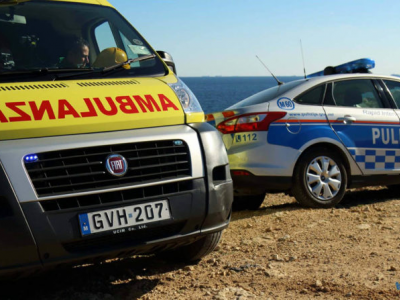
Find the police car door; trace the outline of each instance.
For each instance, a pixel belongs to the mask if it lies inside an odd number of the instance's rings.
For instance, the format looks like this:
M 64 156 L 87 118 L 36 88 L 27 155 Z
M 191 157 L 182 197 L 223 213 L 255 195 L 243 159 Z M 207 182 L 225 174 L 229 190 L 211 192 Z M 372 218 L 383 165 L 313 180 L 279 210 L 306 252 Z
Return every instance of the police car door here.
M 382 92 L 377 90 L 379 87 L 373 79 L 353 79 L 351 80 L 342 80 L 336 81 L 330 84 L 324 101 L 324 108 L 331 126 L 348 150 L 361 170 L 365 174 L 381 174 L 394 173 L 400 166 L 399 137 L 399 130 L 400 126 L 398 117 L 394 111 L 382 96 Z

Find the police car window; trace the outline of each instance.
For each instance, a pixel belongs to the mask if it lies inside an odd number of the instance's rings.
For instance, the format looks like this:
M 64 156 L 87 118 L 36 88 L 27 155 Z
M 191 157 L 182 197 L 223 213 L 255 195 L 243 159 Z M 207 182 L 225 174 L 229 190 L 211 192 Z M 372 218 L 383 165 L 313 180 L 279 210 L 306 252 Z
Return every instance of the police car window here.
M 392 96 L 395 101 L 398 108 L 400 108 L 400 82 L 392 81 L 388 80 L 384 80 L 384 82 L 389 90 Z
M 335 102 L 337 106 L 353 107 L 366 108 L 380 108 L 384 107 L 380 98 L 371 80 L 362 79 L 360 80 L 354 80 L 340 81 L 334 82 L 333 89 L 333 97 Z
M 325 89 L 325 85 L 321 85 L 313 89 L 302 94 L 294 99 L 294 101 L 300 104 L 309 104 L 314 105 L 321 104 L 323 96 L 324 96 Z
M 239 108 L 251 105 L 259 104 L 268 102 L 282 95 L 292 89 L 305 82 L 305 80 L 296 80 L 298 81 L 294 81 L 273 87 L 260 92 L 245 99 L 230 107 L 228 108 L 230 109 Z

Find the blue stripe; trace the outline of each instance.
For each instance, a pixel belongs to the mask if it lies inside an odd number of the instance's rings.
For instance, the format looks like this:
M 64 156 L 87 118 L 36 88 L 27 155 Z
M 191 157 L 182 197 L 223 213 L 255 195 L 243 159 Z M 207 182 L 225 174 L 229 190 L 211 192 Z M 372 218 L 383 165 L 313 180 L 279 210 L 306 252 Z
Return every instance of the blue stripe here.
M 397 152 L 393 151 L 388 150 L 387 152 L 386 150 L 386 156 L 394 156 L 397 154 L 395 153 Z
M 355 154 L 356 156 L 356 152 L 355 149 L 349 149 L 350 154 L 354 156 Z
M 375 163 L 369 162 L 370 163 L 365 163 L 365 168 L 368 169 L 375 169 Z
M 356 162 L 365 162 L 365 156 L 357 155 L 356 157 L 355 155 Z
M 395 167 L 394 163 L 385 163 L 385 169 L 394 169 Z
M 385 162 L 385 156 L 376 156 L 376 162 L 380 163 Z
M 395 158 L 395 162 L 400 162 L 400 156 L 396 156 Z
M 376 150 L 366 150 L 366 155 L 376 155 Z

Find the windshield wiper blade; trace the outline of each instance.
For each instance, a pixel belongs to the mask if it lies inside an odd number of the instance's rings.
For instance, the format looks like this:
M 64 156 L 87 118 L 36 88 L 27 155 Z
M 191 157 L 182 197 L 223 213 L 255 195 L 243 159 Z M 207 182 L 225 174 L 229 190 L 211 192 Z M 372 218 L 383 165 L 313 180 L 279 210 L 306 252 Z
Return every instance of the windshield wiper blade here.
M 59 69 L 60 73 L 67 72 L 69 73 L 76 72 L 72 74 L 60 75 L 62 76 L 56 75 L 54 79 L 55 80 L 56 80 L 68 78 L 85 75 L 93 73 L 96 70 L 92 68 L 86 68 L 82 69 Z
M 93 69 L 92 68 L 88 69 L 55 69 L 41 68 L 43 69 L 18 70 L 12 71 L 0 72 L 0 76 L 11 75 L 30 75 L 28 74 L 37 75 L 45 75 L 53 73 L 64 73 L 79 72 L 80 75 L 83 71 L 93 71 Z M 69 76 L 71 75 L 66 75 Z
M 121 63 L 108 67 L 103 68 L 102 72 L 103 74 L 108 72 L 119 68 L 125 65 L 141 61 L 143 61 L 155 58 L 157 56 L 154 54 L 150 54 L 152 55 L 141 56 L 143 57 L 138 57 L 134 59 L 129 59 L 125 62 Z

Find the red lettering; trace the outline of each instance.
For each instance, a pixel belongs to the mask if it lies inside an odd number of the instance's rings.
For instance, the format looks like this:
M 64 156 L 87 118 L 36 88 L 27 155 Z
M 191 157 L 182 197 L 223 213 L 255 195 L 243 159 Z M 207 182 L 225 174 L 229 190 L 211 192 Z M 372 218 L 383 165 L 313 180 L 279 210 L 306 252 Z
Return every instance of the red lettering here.
M 82 112 L 81 115 L 83 117 L 96 117 L 97 115 L 97 113 L 90 99 L 88 98 L 84 98 L 85 103 L 88 109 L 88 111 L 86 112 Z
M 106 97 L 106 99 L 110 107 L 110 110 L 106 110 L 104 107 L 103 103 L 101 102 L 99 98 L 93 98 L 93 99 L 95 102 L 100 111 L 105 115 L 109 116 L 114 115 L 116 115 L 118 111 L 116 106 L 111 97 Z
M 149 111 L 154 112 L 154 107 L 155 107 L 157 111 L 161 111 L 158 105 L 155 101 L 153 97 L 150 95 L 145 95 L 146 100 L 145 100 L 139 96 L 133 96 L 135 100 L 136 100 L 142 111 L 142 112 L 146 113 L 147 111 L 145 107 L 146 106 Z
M 55 119 L 55 115 L 50 102 L 49 100 L 44 100 L 46 101 L 42 101 L 39 108 L 38 108 L 36 103 L 33 101 L 29 102 L 30 107 L 33 115 L 34 120 L 42 120 L 45 113 L 46 112 L 50 120 Z
M 30 121 L 31 119 L 31 117 L 26 113 L 16 106 L 24 106 L 27 104 L 24 102 L 9 102 L 4 104 L 9 108 L 15 112 L 20 116 L 16 117 L 10 117 L 9 120 L 10 122 L 25 121 Z
M 117 97 L 116 98 L 116 102 L 120 104 L 120 110 L 125 113 L 128 114 L 138 113 L 139 112 L 132 100 L 129 96 L 119 96 Z
M 58 116 L 59 119 L 64 119 L 66 115 L 71 115 L 75 118 L 79 118 L 80 116 L 70 103 L 66 100 L 64 99 L 60 99 L 58 103 L 59 103 L 59 107 Z
M 171 107 L 175 110 L 179 110 L 178 107 L 176 107 L 172 101 L 167 98 L 164 94 L 158 94 L 159 98 L 163 111 L 167 111 L 169 107 Z
M 8 122 L 8 121 L 4 114 L 3 114 L 1 110 L 0 111 L 0 122 L 2 123 L 4 123 Z

